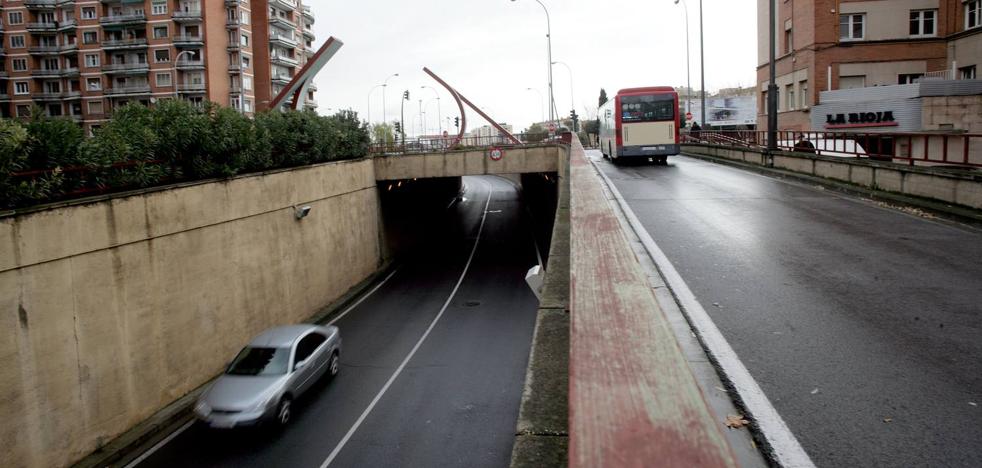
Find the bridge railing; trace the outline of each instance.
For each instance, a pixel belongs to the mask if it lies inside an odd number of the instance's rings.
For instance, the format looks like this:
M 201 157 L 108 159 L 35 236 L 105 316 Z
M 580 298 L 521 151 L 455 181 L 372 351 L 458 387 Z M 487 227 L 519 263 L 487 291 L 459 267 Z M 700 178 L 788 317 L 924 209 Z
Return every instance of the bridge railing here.
M 786 151 L 807 152 L 825 156 L 852 158 L 862 158 L 905 163 L 909 165 L 941 165 L 982 168 L 982 134 L 975 133 L 905 132 L 872 132 L 790 131 L 778 131 L 777 136 L 777 148 Z M 701 131 L 684 135 L 684 142 L 755 148 L 767 148 L 767 131 L 737 130 L 733 131 Z M 802 143 L 801 136 L 812 146 Z
M 505 136 L 471 136 L 462 138 L 458 146 L 454 147 L 455 136 L 441 137 L 440 136 L 408 138 L 404 141 L 399 141 L 388 144 L 374 144 L 370 146 L 370 154 L 402 154 L 425 153 L 444 151 L 456 149 L 503 147 L 503 148 L 542 143 L 553 140 L 543 134 L 529 134 L 521 133 L 513 135 L 523 143 L 518 145 Z

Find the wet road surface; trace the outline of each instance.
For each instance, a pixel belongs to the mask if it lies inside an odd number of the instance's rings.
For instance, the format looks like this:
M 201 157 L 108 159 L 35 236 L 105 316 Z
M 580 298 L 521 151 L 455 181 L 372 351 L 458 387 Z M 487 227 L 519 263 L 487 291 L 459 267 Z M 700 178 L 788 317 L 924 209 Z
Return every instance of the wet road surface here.
M 672 157 L 668 166 L 614 166 L 604 159 L 600 164 L 654 239 L 675 266 L 818 466 L 982 466 L 982 231 L 915 216 L 803 184 L 783 181 L 692 158 Z M 602 159 L 598 151 L 587 153 L 594 160 Z
M 537 262 L 528 217 L 513 184 L 497 177 L 465 178 L 466 200 L 451 208 L 442 226 L 434 226 L 432 241 L 406 260 L 381 288 L 337 322 L 344 341 L 341 372 L 333 382 L 323 384 L 298 401 L 294 418 L 284 431 L 212 431 L 194 425 L 144 460 L 139 467 L 211 467 L 216 466 L 321 467 L 435 320 L 454 288 L 472 251 L 490 190 L 488 213 L 473 260 L 453 299 L 411 359 L 329 464 L 338 467 L 395 466 L 416 467 L 463 466 L 507 467 L 511 452 L 537 304 L 524 279 L 525 271 Z

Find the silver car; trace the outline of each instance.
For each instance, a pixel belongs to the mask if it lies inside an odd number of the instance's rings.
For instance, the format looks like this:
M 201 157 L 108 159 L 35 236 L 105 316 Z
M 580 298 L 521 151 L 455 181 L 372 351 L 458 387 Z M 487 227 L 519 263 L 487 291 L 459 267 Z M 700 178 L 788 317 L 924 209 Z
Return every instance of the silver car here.
M 201 394 L 194 410 L 197 419 L 214 428 L 229 428 L 255 425 L 269 421 L 284 425 L 290 420 L 292 402 L 307 390 L 326 373 L 332 378 L 339 372 L 339 361 L 341 350 L 341 338 L 338 328 L 333 326 L 301 325 L 293 325 L 272 328 L 255 337 L 234 359 L 219 378 Z

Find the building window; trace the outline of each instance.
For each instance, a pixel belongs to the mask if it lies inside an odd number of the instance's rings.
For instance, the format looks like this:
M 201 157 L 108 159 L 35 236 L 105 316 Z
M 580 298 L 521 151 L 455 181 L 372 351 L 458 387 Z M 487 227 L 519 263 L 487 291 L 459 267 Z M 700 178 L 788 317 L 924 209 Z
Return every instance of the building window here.
M 19 11 L 13 12 L 8 12 L 8 25 L 18 25 L 23 23 L 23 13 Z
M 15 71 L 27 71 L 27 60 L 23 58 L 13 58 L 12 61 L 12 69 Z
M 85 67 L 96 67 L 100 66 L 100 58 L 99 54 L 85 54 Z
M 970 65 L 972 66 L 963 67 L 959 68 L 959 74 L 961 79 L 966 80 L 972 80 L 977 79 L 976 65 Z
M 154 0 L 152 7 L 152 15 L 164 15 L 168 13 L 168 9 L 166 1 L 160 0 Z
M 11 48 L 25 48 L 25 37 L 22 35 L 12 35 L 10 38 L 10 42 Z
M 240 37 L 240 42 L 243 47 L 248 47 L 249 43 L 249 38 L 247 35 L 243 34 Z
M 240 98 L 238 97 L 231 97 L 230 100 L 230 106 L 236 110 L 240 110 L 241 109 Z
M 14 92 L 15 95 L 26 95 L 30 93 L 29 82 L 16 82 Z
M 246 112 L 252 112 L 253 110 L 252 100 L 243 100 L 243 110 Z
M 844 41 L 861 40 L 865 39 L 865 14 L 845 14 L 840 16 L 840 40 Z
M 795 110 L 796 103 L 794 86 L 795 85 L 791 84 L 786 86 L 785 90 L 786 100 L 786 110 Z
M 162 73 L 156 73 L 156 82 L 158 87 L 168 87 L 172 86 L 172 80 L 171 73 L 167 72 Z
M 249 91 L 253 89 L 253 78 L 249 76 L 243 76 L 242 81 L 244 90 Z
M 97 18 L 96 9 L 95 7 L 83 7 L 82 10 L 82 18 L 85 19 L 95 19 Z
M 168 26 L 158 26 L 153 28 L 153 36 L 155 39 L 168 38 Z
M 103 103 L 102 101 L 88 101 L 88 110 L 89 114 L 103 114 L 104 110 Z
M 31 113 L 31 106 L 29 105 L 18 105 L 16 108 L 16 113 L 18 117 L 29 117 Z
M 912 74 L 902 74 L 898 75 L 898 84 L 902 85 L 909 84 L 913 84 L 919 82 L 921 78 L 925 75 L 922 73 L 914 73 Z
M 83 34 L 83 44 L 95 44 L 97 41 L 97 33 L 94 31 L 84 31 Z
M 839 89 L 851 89 L 862 88 L 866 86 L 866 75 L 859 75 L 857 76 L 841 76 L 839 79 Z
M 965 29 L 969 29 L 977 27 L 982 23 L 980 16 L 982 13 L 982 0 L 970 0 L 965 2 L 964 6 L 965 12 Z
M 937 10 L 922 10 L 920 11 L 910 11 L 910 36 L 935 36 L 935 20 Z
M 784 53 L 788 54 L 792 53 L 794 49 L 793 42 L 793 25 L 792 20 L 788 19 L 785 23 L 784 27 L 785 31 L 784 36 Z
M 810 105 L 809 101 L 808 90 L 808 81 L 802 81 L 799 83 L 800 103 L 800 107 L 804 109 Z
M 92 78 L 87 78 L 86 82 L 86 86 L 89 91 L 98 91 L 102 89 L 101 82 L 101 78 L 97 77 Z
M 240 10 L 239 18 L 242 25 L 249 25 L 250 23 L 250 13 L 247 12 L 243 10 Z
M 155 63 L 165 63 L 170 61 L 169 49 L 154 49 L 154 55 Z M 186 55 L 191 55 L 190 53 Z
M 242 59 L 242 65 L 243 69 L 247 69 L 250 68 L 251 63 L 251 59 L 247 56 L 243 56 Z

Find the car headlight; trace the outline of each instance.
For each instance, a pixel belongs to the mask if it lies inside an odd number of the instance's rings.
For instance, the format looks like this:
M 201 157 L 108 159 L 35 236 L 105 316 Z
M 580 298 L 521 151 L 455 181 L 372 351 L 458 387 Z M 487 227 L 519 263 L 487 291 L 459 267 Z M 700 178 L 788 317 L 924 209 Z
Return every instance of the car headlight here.
M 208 416 L 211 412 L 211 407 L 207 403 L 203 401 L 199 401 L 195 407 L 194 411 L 198 414 L 202 416 Z

